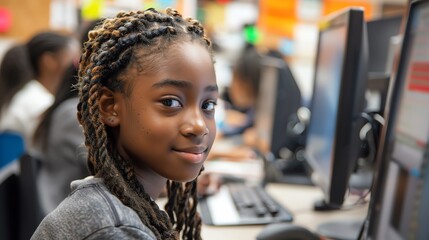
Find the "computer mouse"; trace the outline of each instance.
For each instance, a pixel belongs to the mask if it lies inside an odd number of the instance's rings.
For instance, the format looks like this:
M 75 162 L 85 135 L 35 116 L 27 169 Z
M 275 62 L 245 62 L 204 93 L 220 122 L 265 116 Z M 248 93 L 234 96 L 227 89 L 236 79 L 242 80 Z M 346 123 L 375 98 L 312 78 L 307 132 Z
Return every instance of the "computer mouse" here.
M 297 225 L 289 223 L 273 223 L 267 225 L 257 236 L 256 240 L 319 240 L 319 237 L 304 227 Z

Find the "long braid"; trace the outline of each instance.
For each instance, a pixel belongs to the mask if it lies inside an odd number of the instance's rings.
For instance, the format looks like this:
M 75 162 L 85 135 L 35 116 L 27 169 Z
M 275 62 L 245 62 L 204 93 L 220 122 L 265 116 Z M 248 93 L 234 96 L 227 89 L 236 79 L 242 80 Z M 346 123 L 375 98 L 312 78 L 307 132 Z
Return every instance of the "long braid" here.
M 100 89 L 105 86 L 115 91 L 120 91 L 127 94 L 124 81 L 117 79 L 117 75 L 122 71 L 133 61 L 137 61 L 135 54 L 136 50 L 143 49 L 144 57 L 150 57 L 159 54 L 158 50 L 178 41 L 197 41 L 206 46 L 210 53 L 210 41 L 205 37 L 203 27 L 194 19 L 185 19 L 175 10 L 167 9 L 167 15 L 161 14 L 152 9 L 148 10 L 118 14 L 115 18 L 106 20 L 89 33 L 89 40 L 84 45 L 84 51 L 81 58 L 79 72 L 79 87 L 80 101 L 78 105 L 78 113 L 79 119 L 84 128 L 85 142 L 88 149 L 88 165 L 92 174 L 103 178 L 107 188 L 126 205 L 135 210 L 144 224 L 149 227 L 158 239 L 179 239 L 178 233 L 183 230 L 182 239 L 200 239 L 201 220 L 196 210 L 197 203 L 196 186 L 196 180 L 189 183 L 184 187 L 182 183 L 168 182 L 169 201 L 166 206 L 167 213 L 161 210 L 145 191 L 143 186 L 139 183 L 135 175 L 132 162 L 122 158 L 114 147 L 114 140 L 110 137 L 108 128 L 102 123 L 98 105 Z M 140 69 L 144 71 L 148 69 Z
M 182 235 L 182 239 L 201 239 L 200 235 L 201 231 L 201 219 L 197 211 L 197 205 L 198 201 L 197 196 L 197 180 L 189 182 L 185 184 L 177 182 L 171 181 L 167 182 L 169 200 L 165 207 L 168 214 L 176 230 L 180 231 L 183 230 Z M 203 170 L 202 168 L 200 175 Z

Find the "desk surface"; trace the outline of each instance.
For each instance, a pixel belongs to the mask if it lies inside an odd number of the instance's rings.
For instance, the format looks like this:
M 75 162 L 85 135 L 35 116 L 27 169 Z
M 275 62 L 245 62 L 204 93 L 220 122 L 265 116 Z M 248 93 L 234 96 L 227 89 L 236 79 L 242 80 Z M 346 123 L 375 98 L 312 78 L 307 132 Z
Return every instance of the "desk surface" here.
M 304 226 L 313 231 L 316 231 L 318 225 L 327 221 L 344 220 L 362 220 L 365 218 L 367 211 L 367 204 L 365 205 L 356 206 L 348 210 L 343 210 L 324 212 L 316 212 L 312 210 L 314 202 L 322 198 L 322 193 L 319 188 L 312 186 L 293 185 L 281 184 L 269 184 L 267 187 L 267 192 L 271 194 L 278 202 L 290 210 L 294 217 L 293 223 L 299 225 Z M 206 240 L 213 240 L 217 239 L 228 240 L 240 240 L 255 239 L 259 232 L 263 229 L 264 225 L 252 226 L 234 226 L 222 227 L 203 225 L 202 230 L 202 238 Z

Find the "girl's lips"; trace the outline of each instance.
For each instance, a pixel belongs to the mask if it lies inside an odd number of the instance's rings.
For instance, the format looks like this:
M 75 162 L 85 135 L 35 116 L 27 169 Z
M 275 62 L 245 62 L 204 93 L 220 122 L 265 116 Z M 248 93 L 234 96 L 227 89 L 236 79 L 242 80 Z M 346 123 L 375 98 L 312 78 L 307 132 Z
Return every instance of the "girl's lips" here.
M 192 148 L 173 149 L 173 151 L 179 155 L 179 157 L 191 163 L 198 164 L 198 163 L 202 163 L 205 159 L 205 152 L 207 151 L 207 147 L 190 147 Z
M 193 153 L 181 152 L 176 151 L 180 157 L 181 158 L 189 162 L 194 163 L 196 164 L 201 163 L 204 161 L 204 154 L 202 153 L 197 154 Z

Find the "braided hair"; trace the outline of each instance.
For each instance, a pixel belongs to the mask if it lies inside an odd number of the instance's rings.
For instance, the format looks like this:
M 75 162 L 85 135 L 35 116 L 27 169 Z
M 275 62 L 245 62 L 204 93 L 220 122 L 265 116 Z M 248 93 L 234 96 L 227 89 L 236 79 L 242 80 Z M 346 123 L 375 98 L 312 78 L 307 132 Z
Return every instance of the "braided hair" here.
M 196 210 L 197 205 L 196 180 L 186 183 L 182 183 L 171 181 L 167 181 L 168 195 L 168 201 L 165 207 L 166 212 L 162 211 L 146 192 L 144 188 L 137 180 L 131 161 L 122 158 L 113 146 L 113 141 L 108 128 L 102 122 L 98 107 L 100 97 L 99 92 L 103 86 L 113 91 L 119 91 L 127 97 L 130 93 L 131 84 L 124 80 L 118 79 L 118 75 L 129 65 L 134 62 L 138 62 L 137 66 L 141 72 L 151 72 L 163 56 L 163 50 L 173 47 L 175 44 L 192 41 L 204 45 L 211 54 L 210 41 L 205 37 L 204 29 L 198 21 L 190 18 L 185 19 L 176 11 L 168 8 L 165 14 L 150 8 L 144 11 L 122 12 L 112 19 L 106 19 L 88 34 L 89 39 L 85 44 L 79 67 L 79 81 L 78 85 L 80 100 L 78 106 L 78 117 L 84 129 L 85 143 L 88 149 L 88 164 L 91 174 L 103 178 L 107 188 L 125 204 L 134 210 L 145 225 L 149 227 L 158 239 L 179 239 L 180 233 L 183 239 L 201 239 L 201 220 Z

